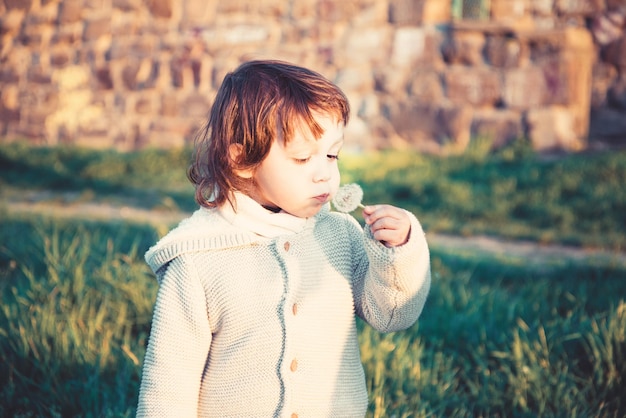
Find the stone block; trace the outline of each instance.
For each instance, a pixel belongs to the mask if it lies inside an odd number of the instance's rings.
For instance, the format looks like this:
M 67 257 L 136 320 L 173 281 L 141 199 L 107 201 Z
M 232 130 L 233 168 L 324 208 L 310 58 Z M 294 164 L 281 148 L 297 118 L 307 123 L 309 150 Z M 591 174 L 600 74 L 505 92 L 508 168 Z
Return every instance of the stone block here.
M 28 48 L 35 49 L 39 47 L 43 46 L 44 37 L 42 33 L 42 25 L 26 25 L 22 30 L 19 36 L 20 43 Z
M 359 13 L 359 2 L 352 0 L 337 1 L 331 0 L 319 0 L 317 3 L 317 16 L 320 21 L 329 22 L 341 22 L 350 19 Z
M 182 99 L 181 104 L 180 115 L 184 117 L 199 120 L 197 119 L 203 120 L 206 116 L 210 108 L 210 104 L 209 98 L 205 95 L 200 93 L 192 92 Z
M 381 93 L 393 95 L 398 100 L 404 99 L 407 95 L 408 73 L 407 69 L 399 69 L 391 66 L 386 68 L 377 68 L 373 70 L 375 85 L 375 90 Z
M 454 31 L 450 36 L 442 45 L 442 53 L 445 61 L 450 64 L 478 65 L 482 65 L 484 61 L 483 55 L 483 51 L 486 41 L 485 34 L 481 31 Z
M 501 22 L 514 22 L 523 17 L 529 13 L 529 7 L 528 0 L 491 0 L 491 19 Z
M 531 12 L 535 15 L 545 16 L 549 16 L 553 14 L 553 9 L 555 0 L 529 0 L 529 7 Z
M 608 104 L 607 94 L 610 88 L 617 79 L 618 74 L 616 68 L 613 66 L 603 62 L 596 62 L 593 67 L 591 99 L 591 109 L 609 105 Z
M 89 19 L 84 22 L 83 41 L 93 41 L 101 37 L 105 36 L 110 35 L 111 31 L 111 16 L 104 16 L 102 17 Z
M 371 91 L 374 86 L 374 78 L 371 69 L 367 66 L 357 66 L 353 67 L 343 67 L 338 71 L 334 81 L 343 91 L 363 92 Z
M 217 15 L 216 10 L 216 0 L 212 1 L 187 1 L 182 4 L 182 10 L 181 29 L 191 29 L 206 26 L 211 24 L 214 22 Z
M 380 110 L 381 106 L 379 96 L 371 92 L 364 96 L 360 96 L 357 101 L 349 98 L 351 104 L 353 104 L 353 113 L 356 113 L 357 116 L 364 119 L 370 119 L 378 117 L 380 114 Z
M 51 84 L 51 73 L 45 69 L 38 65 L 36 66 L 32 66 L 28 69 L 27 76 L 27 81 L 36 84 Z
M 146 3 L 151 14 L 157 18 L 161 18 L 168 19 L 172 17 L 173 7 L 172 0 L 147 0 Z
M 59 3 L 58 17 L 58 21 L 60 25 L 62 25 L 79 22 L 82 18 L 82 11 L 83 9 L 81 0 L 65 0 Z
M 517 67 L 520 65 L 524 52 L 525 45 L 518 39 L 504 36 L 498 36 L 496 35 L 487 37 L 484 51 L 487 62 L 495 67 L 502 68 L 512 68 Z
M 608 10 L 613 11 L 617 11 L 626 12 L 626 5 L 623 0 L 606 0 L 606 6 Z
M 612 84 L 607 93 L 608 102 L 612 107 L 623 110 L 626 110 L 626 75 L 622 75 L 615 80 Z
M 543 71 L 539 68 L 535 67 L 518 68 L 504 72 L 504 83 L 502 95 L 504 106 L 513 109 L 528 109 L 543 105 L 547 102 L 545 80 Z
M 601 141 L 616 144 L 623 144 L 626 137 L 626 119 L 625 112 L 605 107 L 604 108 L 592 109 L 590 116 L 590 120 L 589 135 L 590 141 Z
M 489 68 L 464 67 L 454 66 L 444 71 L 443 76 L 446 97 L 453 103 L 460 105 L 464 104 L 478 106 L 492 106 L 501 101 L 502 83 L 500 72 Z
M 142 115 L 150 115 L 153 111 L 153 102 L 150 97 L 143 96 L 138 98 L 135 102 L 134 109 L 135 113 Z
M 626 20 L 626 3 L 624 4 L 625 9 L 623 12 L 613 11 L 608 11 L 603 13 L 599 13 L 594 16 L 591 25 L 591 30 L 597 43 L 601 45 L 607 45 L 623 37 Z
M 522 113 L 504 109 L 490 109 L 475 112 L 471 126 L 471 138 L 484 138 L 490 141 L 493 149 L 498 149 L 514 141 L 524 137 L 524 131 L 522 121 Z
M 29 125 L 40 127 L 45 126 L 45 122 L 50 112 L 44 109 L 38 107 L 22 110 L 22 118 L 25 123 Z
M 135 60 L 126 64 L 122 70 L 121 74 L 122 80 L 126 89 L 133 90 L 137 89 L 137 83 L 136 76 L 138 72 L 139 68 L 139 63 Z
M 419 0 L 418 1 L 412 0 L 391 0 L 389 3 L 389 22 L 396 25 L 406 25 L 417 26 L 422 24 L 422 7 L 423 1 Z
M 112 90 L 114 86 L 113 79 L 111 74 L 111 70 L 109 66 L 103 66 L 105 67 L 98 68 L 94 70 L 94 75 L 96 79 L 98 88 L 105 90 Z
M 89 67 L 74 65 L 52 71 L 52 82 L 56 84 L 60 91 L 79 90 L 87 91 L 89 87 L 89 83 L 91 76 Z
M 4 109 L 11 110 L 15 110 L 19 109 L 20 102 L 19 101 L 19 90 L 17 85 L 8 84 L 1 87 L 0 92 L 0 105 Z
M 471 139 L 471 127 L 474 111 L 470 106 L 464 105 L 459 106 L 442 106 L 439 110 L 437 122 L 438 127 L 435 138 L 442 144 L 450 146 L 450 151 L 461 152 L 465 150 Z M 446 144 L 448 142 L 452 143 Z
M 68 48 L 58 47 L 50 51 L 50 64 L 54 67 L 62 67 L 67 65 L 71 63 L 74 53 Z
M 535 30 L 540 31 L 547 31 L 556 29 L 559 23 L 557 18 L 553 16 L 534 16 L 533 21 Z
M 171 93 L 166 93 L 162 95 L 160 102 L 160 106 L 159 115 L 167 117 L 175 117 L 179 115 L 179 111 L 180 109 L 178 97 L 176 94 L 169 92 Z
M 362 5 L 358 13 L 349 19 L 352 25 L 365 28 L 375 26 L 388 24 L 389 7 L 386 1 L 374 1 L 370 3 L 367 2 Z
M 17 9 L 11 9 L 6 12 L 0 16 L 0 35 L 10 34 L 13 35 L 17 35 L 22 27 L 22 23 L 24 20 L 25 14 L 24 10 L 15 8 Z
M 604 50 L 603 54 L 604 60 L 608 63 L 613 65 L 623 72 L 626 72 L 626 36 L 622 36 L 622 37 L 615 41 L 609 44 Z
M 423 70 L 415 70 L 409 77 L 409 92 L 411 97 L 419 101 L 426 103 L 434 103 L 439 102 L 443 99 L 444 95 L 441 76 L 437 71 L 425 69 Z
M 406 25 L 411 26 L 434 25 L 449 22 L 451 17 L 451 2 L 447 1 L 433 0 L 391 0 L 389 4 L 389 22 L 396 25 L 402 26 Z
M 537 34 L 530 40 L 532 52 L 531 51 L 532 64 L 540 68 L 544 75 L 546 100 L 547 104 L 568 106 L 576 115 L 575 119 L 576 132 L 580 137 L 585 136 L 588 128 L 588 118 L 591 96 L 591 87 L 592 67 L 596 54 L 591 35 L 587 29 L 573 28 L 555 31 L 546 34 Z
M 125 12 L 134 11 L 139 11 L 142 5 L 142 0 L 112 0 L 112 7 L 121 10 Z M 190 3 L 201 3 L 196 1 Z
M 383 27 L 378 28 L 373 28 L 365 32 L 364 31 L 351 29 L 346 33 L 345 40 L 339 47 L 345 52 L 342 56 L 337 56 L 337 65 L 341 66 L 350 64 L 388 64 L 389 60 L 389 52 L 392 36 L 391 28 Z
M 425 25 L 431 25 L 444 24 L 449 22 L 451 18 L 451 1 L 431 0 L 426 0 L 423 5 L 422 18 L 422 23 Z
M 21 116 L 21 111 L 19 108 L 15 109 L 7 108 L 0 104 L 0 120 L 5 126 L 16 125 L 20 122 Z
M 0 67 L 0 83 L 5 84 L 17 84 L 22 77 L 20 73 L 17 68 L 7 65 L 3 65 L 5 66 Z
M 115 18 L 111 20 L 111 35 L 113 39 L 113 43 L 118 43 L 126 39 L 130 39 L 138 34 L 140 26 L 136 19 L 133 18 L 132 13 L 125 13 L 123 14 L 116 14 Z M 167 38 L 161 40 L 164 42 L 167 42 Z
M 454 106 L 423 103 L 414 101 L 412 102 L 388 107 L 386 111 L 389 115 L 389 120 L 401 138 L 420 149 L 429 149 L 433 151 L 440 151 L 444 148 L 453 151 L 463 151 L 469 142 L 470 138 L 470 131 L 473 113 L 472 107 L 467 106 Z
M 150 141 L 150 145 L 162 148 L 179 148 L 184 146 L 187 142 L 187 140 L 192 138 L 195 132 L 195 126 L 189 120 L 178 118 L 163 118 L 152 121 L 148 129 Z
M 306 22 L 315 21 L 317 16 L 317 0 L 299 0 L 291 3 L 290 16 L 293 20 L 300 22 Z
M 602 10 L 605 6 L 605 0 L 555 0 L 555 5 L 557 10 L 561 13 L 567 15 L 591 15 Z
M 440 31 L 431 28 L 406 26 L 398 28 L 392 33 L 390 57 L 389 62 L 396 68 L 401 68 L 405 70 L 410 70 L 417 67 L 424 68 L 444 68 L 444 64 L 440 49 L 444 36 Z
M 24 139 L 28 140 L 29 143 L 40 144 L 46 143 L 47 133 L 43 125 L 23 123 L 21 123 L 12 129 L 9 127 L 8 135 L 14 134 L 13 135 L 21 140 Z
M 19 10 L 28 11 L 30 10 L 33 4 L 33 0 L 4 0 L 4 4 L 5 8 L 9 11 L 17 9 Z
M 425 46 L 425 29 L 417 27 L 401 27 L 396 30 L 394 35 L 391 56 L 391 64 L 398 67 L 411 66 L 421 59 L 424 54 Z
M 525 118 L 527 134 L 534 150 L 541 152 L 558 150 L 573 151 L 578 151 L 584 148 L 586 144 L 584 138 L 577 134 L 575 112 L 563 106 L 548 106 L 550 107 L 536 108 L 528 111 Z
M 62 24 L 57 26 L 53 37 L 52 42 L 57 45 L 61 44 L 70 45 L 77 45 L 82 39 L 83 26 L 81 21 L 79 20 L 73 23 Z M 80 49 L 75 52 L 79 53 Z

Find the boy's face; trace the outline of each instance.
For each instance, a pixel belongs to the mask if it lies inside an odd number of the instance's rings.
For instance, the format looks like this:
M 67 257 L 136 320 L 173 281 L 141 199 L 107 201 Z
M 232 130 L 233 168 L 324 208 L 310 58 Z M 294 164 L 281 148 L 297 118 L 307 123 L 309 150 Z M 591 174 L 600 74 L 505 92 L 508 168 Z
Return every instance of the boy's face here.
M 343 123 L 337 123 L 332 118 L 320 116 L 315 118 L 325 132 L 316 140 L 307 130 L 296 130 L 293 138 L 286 144 L 281 140 L 275 140 L 267 156 L 254 172 L 253 177 L 255 186 L 250 196 L 263 206 L 270 208 L 279 208 L 288 213 L 303 218 L 307 218 L 317 214 L 324 204 L 330 201 L 337 191 L 340 183 L 340 175 L 338 167 L 337 156 L 343 145 Z

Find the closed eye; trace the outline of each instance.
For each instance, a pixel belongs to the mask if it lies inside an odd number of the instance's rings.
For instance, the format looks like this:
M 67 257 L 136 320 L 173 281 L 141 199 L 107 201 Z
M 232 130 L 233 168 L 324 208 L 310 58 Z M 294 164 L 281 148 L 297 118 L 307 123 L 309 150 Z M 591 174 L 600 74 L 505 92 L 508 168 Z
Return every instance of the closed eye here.
M 297 164 L 305 164 L 309 161 L 311 157 L 307 157 L 307 158 L 300 159 L 298 158 L 294 158 L 294 160 L 296 163 Z
M 339 156 L 337 155 L 328 154 L 327 157 L 328 159 L 333 160 L 339 160 Z

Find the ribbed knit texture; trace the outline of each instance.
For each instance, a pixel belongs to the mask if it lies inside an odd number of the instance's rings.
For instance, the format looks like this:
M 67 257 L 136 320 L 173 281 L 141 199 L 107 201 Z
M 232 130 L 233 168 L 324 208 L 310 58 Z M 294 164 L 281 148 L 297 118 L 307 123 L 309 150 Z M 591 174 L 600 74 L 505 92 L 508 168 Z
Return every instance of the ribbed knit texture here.
M 182 417 L 266 417 L 364 417 L 367 406 L 367 395 L 356 330 L 355 313 L 382 332 L 405 329 L 414 323 L 422 311 L 430 285 L 429 251 L 420 225 L 413 215 L 410 240 L 401 247 L 387 248 L 380 244 L 349 215 L 330 212 L 326 206 L 318 215 L 307 220 L 290 220 L 284 228 L 262 227 L 263 235 L 250 231 L 250 222 L 234 221 L 230 211 L 199 209 L 146 253 L 146 260 L 157 275 L 160 286 L 154 310 L 152 328 L 144 363 L 137 416 Z M 249 205 L 238 205 L 237 216 L 259 219 L 253 212 L 265 209 Z

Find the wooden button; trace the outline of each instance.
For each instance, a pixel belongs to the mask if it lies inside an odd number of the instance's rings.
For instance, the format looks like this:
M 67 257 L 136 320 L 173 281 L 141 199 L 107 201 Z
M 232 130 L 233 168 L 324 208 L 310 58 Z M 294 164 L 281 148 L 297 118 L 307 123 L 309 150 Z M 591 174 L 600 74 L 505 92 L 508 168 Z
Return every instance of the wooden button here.
M 290 366 L 290 370 L 293 372 L 295 372 L 297 370 L 298 364 L 296 359 L 293 359 Z
M 298 414 L 296 413 L 292 413 L 291 416 L 291 418 L 298 418 Z
M 293 315 L 297 315 L 298 310 L 298 306 L 297 303 L 294 303 L 292 307 L 292 309 Z
M 285 242 L 284 245 L 284 247 L 285 251 L 289 251 L 290 247 L 290 243 L 289 242 Z

